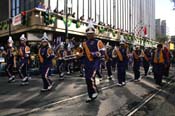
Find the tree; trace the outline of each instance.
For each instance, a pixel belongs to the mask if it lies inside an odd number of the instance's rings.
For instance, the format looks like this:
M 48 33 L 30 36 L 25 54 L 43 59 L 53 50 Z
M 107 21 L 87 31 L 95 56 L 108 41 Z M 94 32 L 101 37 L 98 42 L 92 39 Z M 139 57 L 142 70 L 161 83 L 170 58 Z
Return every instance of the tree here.
M 164 42 L 168 40 L 168 36 L 157 36 L 156 40 L 160 43 L 166 43 Z

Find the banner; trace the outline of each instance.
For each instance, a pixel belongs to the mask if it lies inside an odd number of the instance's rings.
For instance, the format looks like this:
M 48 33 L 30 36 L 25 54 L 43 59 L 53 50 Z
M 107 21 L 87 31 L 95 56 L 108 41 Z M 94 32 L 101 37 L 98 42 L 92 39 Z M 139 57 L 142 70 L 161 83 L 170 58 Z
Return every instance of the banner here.
M 13 16 L 12 23 L 13 26 L 20 25 L 22 21 L 21 22 L 21 17 L 22 17 L 20 13 L 19 15 L 18 15 L 14 17 Z

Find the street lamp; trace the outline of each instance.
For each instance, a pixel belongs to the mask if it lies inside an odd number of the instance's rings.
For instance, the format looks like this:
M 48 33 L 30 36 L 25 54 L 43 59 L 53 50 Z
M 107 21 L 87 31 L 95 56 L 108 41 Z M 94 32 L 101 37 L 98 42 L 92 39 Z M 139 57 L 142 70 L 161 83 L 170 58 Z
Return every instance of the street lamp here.
M 66 23 L 65 27 L 66 39 L 68 39 L 68 8 L 69 10 L 69 14 L 70 12 L 71 7 L 72 9 L 72 4 L 70 0 L 68 1 L 69 0 L 65 0 L 66 10 L 65 8 L 66 14 Z

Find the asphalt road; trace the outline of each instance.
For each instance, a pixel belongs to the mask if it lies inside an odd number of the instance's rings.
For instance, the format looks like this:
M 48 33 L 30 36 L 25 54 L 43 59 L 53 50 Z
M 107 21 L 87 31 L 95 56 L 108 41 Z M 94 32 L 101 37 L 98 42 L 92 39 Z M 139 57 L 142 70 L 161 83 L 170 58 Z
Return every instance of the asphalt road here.
M 65 80 L 59 80 L 56 74 L 52 78 L 54 81 L 54 87 L 52 91 L 44 93 L 41 93 L 40 90 L 42 87 L 42 81 L 39 76 L 33 77 L 30 82 L 29 86 L 20 86 L 20 82 L 19 78 L 15 83 L 7 83 L 7 77 L 0 77 L 0 86 L 1 84 L 0 93 L 0 116 L 114 116 L 112 115 L 122 116 L 128 113 L 131 108 L 136 105 L 140 102 L 151 93 L 157 89 L 153 79 L 152 74 L 144 78 L 139 82 L 132 82 L 133 77 L 133 73 L 129 71 L 127 75 L 128 84 L 124 87 L 117 87 L 116 84 L 117 80 L 116 79 L 115 72 L 112 82 L 105 78 L 101 83 L 97 77 L 98 88 L 100 89 L 100 93 L 96 101 L 89 103 L 85 103 L 86 97 L 87 97 L 85 81 L 83 77 L 79 77 L 77 72 L 71 75 L 66 76 Z M 172 70 L 170 76 L 172 76 L 173 71 Z

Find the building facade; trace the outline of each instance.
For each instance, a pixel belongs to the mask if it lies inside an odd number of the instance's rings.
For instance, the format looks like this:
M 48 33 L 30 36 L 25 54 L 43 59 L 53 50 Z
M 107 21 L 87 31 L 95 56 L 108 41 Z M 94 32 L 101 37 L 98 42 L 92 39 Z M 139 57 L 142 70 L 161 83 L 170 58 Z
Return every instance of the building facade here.
M 90 17 L 94 19 L 96 23 L 101 22 L 114 26 L 119 29 L 126 30 L 130 32 L 137 33 L 141 36 L 142 27 L 145 27 L 147 30 L 147 36 L 150 38 L 154 39 L 155 37 L 155 0 L 68 0 L 68 1 L 71 5 L 71 11 L 76 13 L 76 18 L 78 18 L 83 15 L 85 16 L 85 19 L 89 19 L 87 18 Z M 65 1 L 63 0 L 58 0 L 58 6 L 57 4 L 56 6 L 57 0 L 52 0 L 50 1 L 51 9 L 53 10 L 57 7 L 59 11 L 64 10 L 65 12 L 65 4 L 64 6 Z M 46 2 L 46 5 L 50 4 Z
M 129 34 L 133 33 L 137 36 L 142 37 L 146 37 L 151 40 L 155 40 L 155 0 L 67 0 L 68 14 L 74 14 L 73 19 L 75 23 L 78 19 L 83 16 L 85 20 L 84 22 L 86 25 L 88 17 L 94 20 L 95 25 L 97 25 L 101 22 L 106 25 L 112 28 L 112 31 L 120 30 L 124 31 Z M 64 21 L 59 21 L 63 19 L 66 13 L 66 0 L 6 0 L 6 2 L 3 1 L 3 6 L 5 7 L 0 7 L 0 15 L 5 17 L 0 17 L 0 21 L 12 17 L 12 24 L 8 27 L 8 21 L 0 23 L 1 26 L 3 23 L 3 29 L 0 30 L 0 37 L 7 37 L 11 32 L 14 36 L 22 33 L 26 33 L 26 35 L 30 35 L 34 32 L 35 33 L 43 31 L 47 31 L 51 33 L 55 32 L 58 33 L 65 33 L 65 28 Z M 44 18 L 41 14 L 47 9 L 49 9 L 50 14 L 56 15 L 57 19 L 55 23 L 50 26 L 49 25 L 45 25 L 44 20 L 43 22 Z M 76 35 L 84 35 L 85 30 L 86 26 L 84 24 L 79 28 L 73 27 L 74 23 L 69 28 L 69 33 Z M 28 24 L 24 26 L 19 23 L 13 23 L 14 22 L 19 22 L 19 16 L 23 11 L 27 11 L 27 20 Z M 108 32 L 101 34 L 97 34 L 102 38 L 114 38 L 116 37 L 113 32 L 109 33 L 108 27 L 105 27 Z M 34 9 L 39 7 L 40 1 L 44 7 L 44 9 Z M 63 12 L 62 16 L 58 15 L 58 12 Z M 2 30 L 6 28 L 8 30 Z M 113 35 L 113 37 L 110 36 Z

